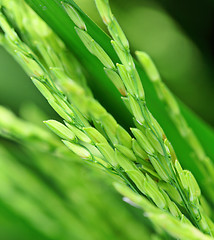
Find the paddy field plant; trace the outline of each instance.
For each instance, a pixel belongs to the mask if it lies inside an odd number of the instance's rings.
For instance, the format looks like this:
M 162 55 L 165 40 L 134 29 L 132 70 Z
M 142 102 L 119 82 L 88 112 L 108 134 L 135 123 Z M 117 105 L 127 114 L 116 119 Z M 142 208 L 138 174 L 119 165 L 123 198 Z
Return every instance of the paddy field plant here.
M 57 161 L 65 161 L 67 167 L 69 161 L 82 161 L 81 166 L 90 165 L 90 169 L 96 168 L 103 177 L 109 181 L 118 192 L 124 196 L 124 200 L 132 205 L 147 218 L 142 220 L 147 223 L 142 228 L 146 237 L 153 234 L 154 239 L 213 239 L 214 229 L 212 208 L 214 204 L 214 164 L 191 125 L 186 115 L 182 113 L 182 106 L 162 81 L 157 69 L 149 56 L 145 52 L 136 51 L 137 61 L 132 56 L 128 40 L 112 12 L 108 0 L 95 0 L 98 11 L 109 32 L 110 37 L 97 35 L 97 26 L 93 25 L 85 15 L 73 1 L 55 1 L 46 3 L 38 1 L 26 1 L 34 9 L 49 23 L 52 18 L 50 14 L 53 9 L 59 9 L 60 22 L 64 19 L 71 22 L 72 29 L 67 29 L 62 38 L 62 29 L 55 32 L 22 0 L 16 1 L 10 1 L 2 0 L 0 16 L 0 41 L 3 47 L 14 57 L 27 73 L 34 84 L 58 115 L 61 120 L 50 119 L 43 122 L 57 137 L 44 129 L 19 119 L 2 107 L 0 122 L 0 134 L 5 137 L 20 142 L 32 152 L 32 146 L 48 155 L 57 157 Z M 194 165 L 196 169 L 196 175 L 189 170 L 182 166 L 187 159 L 193 163 L 193 159 L 183 155 L 182 150 L 177 154 L 176 141 L 172 144 L 165 129 L 155 116 L 155 112 L 150 110 L 150 105 L 144 85 L 144 78 L 153 85 L 157 95 L 156 101 L 164 103 L 169 117 L 174 124 L 174 128 L 194 155 Z M 107 109 L 92 87 L 88 85 L 86 70 L 90 72 L 93 83 L 102 84 L 97 82 L 98 78 L 102 80 L 104 85 L 109 81 L 111 88 L 115 87 L 120 94 L 112 95 L 113 101 L 116 97 L 123 100 L 115 102 L 119 117 L 115 117 L 115 112 Z M 69 228 L 69 218 L 73 216 L 63 208 L 58 208 L 52 212 L 40 199 L 41 205 L 57 218 L 65 229 Z M 74 239 L 83 239 L 87 232 L 81 231 L 82 225 L 74 219 L 77 226 Z M 93 239 L 104 239 L 99 231 L 92 231 L 89 235 Z M 72 37 L 79 45 L 75 42 L 72 50 L 68 43 L 68 35 Z M 84 192 L 87 197 L 87 190 L 81 186 L 79 196 Z M 102 229 L 102 223 L 100 214 L 97 218 L 101 226 L 96 227 Z M 120 203 L 112 201 L 105 203 L 112 205 Z M 51 173 L 59 182 L 57 173 Z M 49 24 L 54 30 L 59 27 Z M 59 212 L 65 213 L 58 219 Z M 141 239 L 140 232 L 135 239 Z M 85 59 L 80 59 L 81 54 L 85 55 Z M 102 96 L 106 101 L 110 96 Z M 134 239 L 134 235 L 130 235 L 128 239 Z M 77 175 L 74 180 L 79 184 Z M 144 70 L 144 75 L 140 67 L 140 63 Z M 107 86 L 106 95 L 110 91 Z M 122 101 L 127 110 L 122 107 Z M 172 133 L 171 138 L 177 138 Z M 78 231 L 83 235 L 78 237 Z M 114 209 L 110 212 L 114 216 Z M 127 224 L 123 220 L 125 229 Z M 30 193 L 30 189 L 24 189 Z

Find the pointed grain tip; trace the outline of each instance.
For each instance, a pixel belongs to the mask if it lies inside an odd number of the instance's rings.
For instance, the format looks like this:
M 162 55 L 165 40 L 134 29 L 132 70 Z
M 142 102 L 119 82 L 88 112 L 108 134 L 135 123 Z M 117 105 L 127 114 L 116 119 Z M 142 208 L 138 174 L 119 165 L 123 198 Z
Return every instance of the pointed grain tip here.
M 82 29 L 86 31 L 87 31 L 87 29 L 85 23 L 81 17 L 77 9 L 76 9 L 70 4 L 66 3 L 62 1 L 61 2 L 61 3 L 66 12 L 70 18 L 78 28 Z

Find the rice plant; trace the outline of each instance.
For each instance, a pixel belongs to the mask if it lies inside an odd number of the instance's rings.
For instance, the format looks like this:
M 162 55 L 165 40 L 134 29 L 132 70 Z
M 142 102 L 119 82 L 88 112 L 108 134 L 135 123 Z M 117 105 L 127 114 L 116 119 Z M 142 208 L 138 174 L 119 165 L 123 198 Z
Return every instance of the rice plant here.
M 138 63 L 131 54 L 129 42 L 111 10 L 108 0 L 95 0 L 98 11 L 110 35 L 102 37 L 96 35 L 96 28 L 73 1 L 56 1 L 43 6 L 37 1 L 26 1 L 39 12 L 39 7 L 47 7 L 46 19 L 48 24 L 48 11 L 55 7 L 73 26 L 70 34 L 80 45 L 76 44 L 79 52 L 84 52 L 92 62 L 78 61 L 75 51 L 69 50 L 67 42 L 60 39 L 56 33 L 22 0 L 14 1 L 1 0 L 0 23 L 1 31 L 0 38 L 1 45 L 11 54 L 27 73 L 36 87 L 59 116 L 61 121 L 42 119 L 50 131 L 35 124 L 18 118 L 4 107 L 0 107 L 0 134 L 4 137 L 21 144 L 27 153 L 30 161 L 37 170 L 50 177 L 57 185 L 57 191 L 40 183 L 41 179 L 32 176 L 22 167 L 15 164 L 15 160 L 2 148 L 2 177 L 12 184 L 8 189 L 2 187 L 3 201 L 7 202 L 11 195 L 20 201 L 27 202 L 29 210 L 21 208 L 22 204 L 8 204 L 11 208 L 25 218 L 42 234 L 51 239 L 117 239 L 116 231 L 121 231 L 120 238 L 131 239 L 150 238 L 159 239 L 212 239 L 214 231 L 212 207 L 214 203 L 213 197 L 214 193 L 214 165 L 182 111 L 182 106 L 162 81 L 159 73 L 151 59 L 145 52 L 136 51 Z M 197 177 L 189 170 L 182 167 L 186 157 L 181 154 L 177 158 L 176 145 L 170 143 L 168 135 L 150 109 L 139 62 L 142 66 L 148 78 L 153 84 L 160 102 L 163 101 L 176 129 L 195 155 L 195 166 L 204 178 Z M 119 108 L 121 102 L 115 103 L 121 119 L 128 119 L 124 121 L 117 120 L 101 103 L 88 85 L 87 77 L 84 73 L 85 67 L 93 68 L 98 62 L 102 68 L 102 77 L 118 90 L 116 97 L 121 98 L 128 111 Z M 105 187 L 107 182 L 111 184 L 110 190 L 102 198 L 102 204 L 90 194 L 91 188 L 98 183 L 92 179 L 100 180 Z M 120 193 L 132 207 L 124 204 L 113 189 Z M 78 174 L 83 170 L 90 172 L 90 180 Z M 17 185 L 31 200 L 22 197 L 16 189 Z M 96 79 L 100 68 L 94 68 L 92 78 Z M 53 160 L 58 171 L 48 169 Z M 93 222 L 87 222 L 91 214 L 95 215 Z M 124 211 L 123 217 L 115 221 L 114 216 L 119 216 Z M 37 195 L 32 189 L 36 188 L 43 197 Z M 78 200 L 69 197 L 74 191 Z M 26 187 L 23 182 L 29 181 L 32 185 Z M 92 212 L 88 208 L 91 204 L 95 206 Z M 59 196 L 60 188 L 65 197 Z M 146 217 L 140 217 L 140 225 L 138 212 Z M 111 44 L 111 51 L 105 46 Z M 50 199 L 47 203 L 44 199 Z

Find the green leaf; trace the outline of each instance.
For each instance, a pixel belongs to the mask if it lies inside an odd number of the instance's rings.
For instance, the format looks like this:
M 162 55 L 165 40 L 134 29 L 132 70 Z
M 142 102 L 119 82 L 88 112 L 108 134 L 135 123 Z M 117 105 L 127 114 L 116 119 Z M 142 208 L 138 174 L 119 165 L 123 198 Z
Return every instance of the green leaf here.
M 127 128 L 132 125 L 130 115 L 128 111 L 124 106 L 120 98 L 120 94 L 116 90 L 113 85 L 104 72 L 102 65 L 85 47 L 76 33 L 74 29 L 74 24 L 68 16 L 63 8 L 60 0 L 25 0 L 47 23 L 59 36 L 64 41 L 67 46 L 82 63 L 89 73 L 90 77 L 89 85 L 94 93 L 95 97 L 103 104 L 106 109 L 114 115 L 121 124 Z M 140 66 L 136 62 L 137 69 L 143 82 L 148 105 L 151 111 L 163 128 L 174 147 L 178 157 L 184 168 L 190 169 L 194 174 L 201 185 L 203 183 L 203 179 L 199 170 L 194 162 L 191 150 L 183 140 L 171 121 L 167 113 L 163 104 L 159 101 L 152 84 L 147 78 L 145 73 Z M 214 132 L 202 121 L 183 104 L 179 102 L 181 110 L 188 123 L 193 129 L 199 138 L 207 153 L 214 158 L 214 153 L 212 144 L 214 141 Z M 110 57 L 115 64 L 119 62 L 119 60 L 114 51 L 110 43 L 110 38 L 71 0 L 65 1 L 70 4 L 81 17 L 85 23 L 89 34 L 104 50 Z

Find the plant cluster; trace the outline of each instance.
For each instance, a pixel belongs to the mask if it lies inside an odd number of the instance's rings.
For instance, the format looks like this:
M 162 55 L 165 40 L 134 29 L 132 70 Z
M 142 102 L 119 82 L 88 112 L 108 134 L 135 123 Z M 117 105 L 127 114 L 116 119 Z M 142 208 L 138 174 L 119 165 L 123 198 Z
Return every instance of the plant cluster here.
M 111 43 L 120 63 L 115 64 L 103 47 L 88 33 L 86 24 L 75 6 L 63 1 L 62 7 L 75 25 L 75 31 L 88 51 L 100 61 L 108 78 L 118 90 L 123 101 L 133 118 L 133 123 L 130 123 L 130 131 L 121 126 L 111 114 L 96 100 L 88 86 L 80 63 L 57 36 L 23 1 L 1 1 L 0 24 L 2 31 L 0 37 L 2 46 L 14 56 L 30 77 L 32 81 L 51 106 L 62 119 L 62 121 L 48 120 L 43 122 L 60 138 L 67 148 L 61 145 L 53 135 L 44 130 L 31 125 L 18 119 L 2 108 L 1 112 L 0 131 L 2 135 L 15 139 L 29 145 L 33 138 L 33 144 L 47 153 L 53 152 L 60 158 L 72 159 L 75 155 L 91 165 L 95 166 L 108 176 L 117 190 L 132 204 L 142 209 L 146 217 L 151 221 L 156 232 L 163 239 L 169 236 L 180 239 L 212 239 L 214 229 L 209 204 L 213 205 L 214 183 L 213 179 L 214 168 L 212 160 L 206 155 L 205 151 L 183 116 L 175 98 L 161 80 L 160 76 L 154 64 L 148 55 L 143 52 L 135 52 L 138 60 L 154 85 L 160 100 L 164 101 L 175 126 L 195 153 L 198 166 L 203 172 L 205 180 L 205 196 L 201 195 L 201 190 L 194 176 L 189 170 L 183 169 L 177 157 L 173 147 L 162 128 L 150 111 L 147 105 L 143 84 L 130 50 L 129 42 L 111 11 L 108 0 L 95 0 L 97 8 L 111 36 Z M 69 229 L 69 217 L 64 209 L 59 208 L 52 214 L 57 214 L 59 210 L 65 213 L 62 220 Z M 75 239 L 83 239 L 77 233 Z

